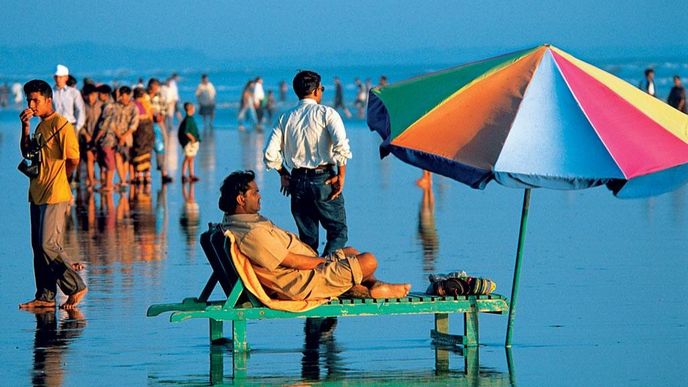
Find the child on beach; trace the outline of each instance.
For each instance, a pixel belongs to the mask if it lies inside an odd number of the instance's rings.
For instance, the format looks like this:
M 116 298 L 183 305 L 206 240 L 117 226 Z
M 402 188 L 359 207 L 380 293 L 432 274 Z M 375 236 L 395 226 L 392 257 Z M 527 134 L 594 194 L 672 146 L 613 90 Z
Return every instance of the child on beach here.
M 185 157 L 182 166 L 181 174 L 182 174 L 182 183 L 189 181 L 194 183 L 200 179 L 194 174 L 194 158 L 199 150 L 200 135 L 194 118 L 195 108 L 193 104 L 194 103 L 186 102 L 184 108 L 186 115 L 180 124 L 178 132 L 178 139 L 184 151 Z M 188 177 L 184 175 L 188 168 Z

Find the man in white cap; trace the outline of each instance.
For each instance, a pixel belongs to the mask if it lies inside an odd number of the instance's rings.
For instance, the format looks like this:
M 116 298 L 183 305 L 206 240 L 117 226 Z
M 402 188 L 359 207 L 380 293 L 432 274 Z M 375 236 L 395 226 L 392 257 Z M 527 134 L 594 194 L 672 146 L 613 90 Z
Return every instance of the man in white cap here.
M 85 123 L 86 117 L 84 103 L 81 94 L 76 88 L 67 86 L 67 82 L 69 75 L 69 71 L 66 66 L 58 64 L 54 75 L 55 85 L 53 93 L 53 99 L 54 107 L 57 113 L 65 117 L 74 127 L 78 134 Z
M 69 70 L 65 65 L 58 64 L 54 75 L 55 85 L 53 92 L 53 100 L 54 110 L 59 114 L 66 118 L 73 126 L 77 136 L 79 139 L 81 130 L 85 123 L 86 118 L 84 102 L 80 92 L 74 87 L 67 86 L 67 81 L 69 77 Z M 77 167 L 76 176 L 76 182 L 80 177 L 80 168 Z

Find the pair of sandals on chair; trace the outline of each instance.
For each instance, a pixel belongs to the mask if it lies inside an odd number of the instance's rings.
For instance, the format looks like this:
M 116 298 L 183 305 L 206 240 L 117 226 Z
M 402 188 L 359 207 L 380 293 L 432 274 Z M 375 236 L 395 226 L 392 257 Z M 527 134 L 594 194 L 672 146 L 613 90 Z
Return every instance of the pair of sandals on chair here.
M 493 292 L 496 288 L 496 283 L 490 279 L 468 276 L 465 271 L 453 272 L 446 274 L 433 274 L 429 275 L 430 284 L 426 292 L 428 294 L 443 296 L 487 295 Z

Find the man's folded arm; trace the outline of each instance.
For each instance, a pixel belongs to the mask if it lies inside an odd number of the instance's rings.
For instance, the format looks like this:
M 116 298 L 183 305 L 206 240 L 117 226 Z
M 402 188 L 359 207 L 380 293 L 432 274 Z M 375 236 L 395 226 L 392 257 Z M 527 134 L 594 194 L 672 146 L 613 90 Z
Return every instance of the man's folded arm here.
M 288 252 L 286 256 L 281 263 L 282 266 L 284 266 L 299 270 L 310 270 L 314 269 L 319 265 L 325 262 L 325 259 L 321 257 L 314 257 Z

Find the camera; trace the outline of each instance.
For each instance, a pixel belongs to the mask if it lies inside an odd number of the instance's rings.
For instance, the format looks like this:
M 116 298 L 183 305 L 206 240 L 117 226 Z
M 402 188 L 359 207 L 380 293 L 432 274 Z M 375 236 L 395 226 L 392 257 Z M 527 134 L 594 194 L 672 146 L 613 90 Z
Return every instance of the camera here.
M 41 153 L 40 134 L 37 134 L 30 138 L 29 145 L 24 151 L 23 158 L 20 162 L 17 168 L 18 170 L 31 179 L 38 177 L 40 171 Z

